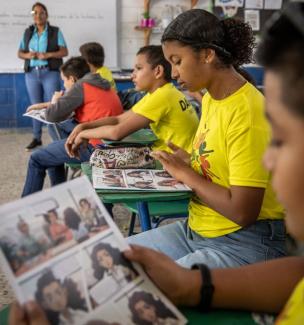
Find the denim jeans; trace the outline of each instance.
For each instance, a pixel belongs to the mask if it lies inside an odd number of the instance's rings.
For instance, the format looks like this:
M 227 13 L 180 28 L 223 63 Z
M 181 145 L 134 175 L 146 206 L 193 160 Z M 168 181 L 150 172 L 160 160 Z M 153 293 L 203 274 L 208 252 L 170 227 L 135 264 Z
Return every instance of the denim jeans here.
M 54 141 L 67 138 L 74 128 L 78 123 L 76 120 L 72 119 L 67 119 L 67 120 L 57 123 L 56 122 L 56 126 L 52 128 L 49 128 L 49 133 L 53 141 Z
M 186 220 L 177 222 L 135 235 L 128 238 L 128 243 L 142 245 L 162 252 L 176 261 L 183 266 L 189 268 L 196 263 L 203 263 L 212 268 L 236 267 L 257 262 L 284 256 L 286 255 L 285 238 L 285 230 L 284 221 L 279 220 L 275 221 L 270 220 L 258 221 L 254 224 L 248 227 L 226 235 L 214 238 L 207 238 L 201 236 L 190 229 Z
M 34 69 L 29 72 L 25 73 L 25 81 L 27 90 L 30 100 L 31 104 L 33 104 L 50 101 L 55 91 L 59 91 L 61 88 L 61 84 L 60 73 L 57 71 L 50 71 L 48 68 L 39 70 Z M 33 137 L 38 140 L 41 140 L 42 128 L 43 123 L 34 119 L 33 120 Z M 48 129 L 53 128 L 53 126 L 49 124 Z
M 40 148 L 32 153 L 29 160 L 27 174 L 25 184 L 23 190 L 22 197 L 38 191 L 42 190 L 46 173 L 46 170 L 48 170 L 49 175 L 52 186 L 66 181 L 64 167 L 64 163 L 77 163 L 81 162 L 88 161 L 92 152 L 95 148 L 89 144 L 87 149 L 81 149 L 80 154 L 80 159 L 70 158 L 66 152 L 64 146 L 66 139 L 61 140 L 52 142 L 52 143 L 45 147 Z

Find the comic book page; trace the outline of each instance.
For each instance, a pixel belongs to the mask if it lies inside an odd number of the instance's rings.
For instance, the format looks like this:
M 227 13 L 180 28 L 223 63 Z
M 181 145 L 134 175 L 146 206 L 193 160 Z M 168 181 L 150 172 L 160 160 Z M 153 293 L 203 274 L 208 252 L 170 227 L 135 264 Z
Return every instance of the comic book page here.
M 46 108 L 39 110 L 32 110 L 23 114 L 23 116 L 25 116 L 33 118 L 41 122 L 48 124 L 55 124 L 51 122 L 50 122 L 45 119 L 45 116 Z
M 93 187 L 96 189 L 109 189 L 126 190 L 130 191 L 134 190 L 138 191 L 142 190 L 147 191 L 164 191 L 168 192 L 183 191 L 192 191 L 189 187 L 173 178 L 170 174 L 163 170 L 128 169 L 104 169 L 93 166 L 92 169 L 92 173 Z
M 34 194 L 14 202 L 0 207 L 0 262 L 20 303 L 35 299 L 40 304 L 51 324 L 91 324 L 95 321 L 114 324 L 143 324 L 148 316 L 152 324 L 186 324 L 186 319 L 151 282 L 140 266 L 125 259 L 122 253 L 128 246 L 125 240 L 93 189 L 86 176 L 77 179 Z M 147 316 L 143 311 L 143 306 L 151 306 L 151 313 Z

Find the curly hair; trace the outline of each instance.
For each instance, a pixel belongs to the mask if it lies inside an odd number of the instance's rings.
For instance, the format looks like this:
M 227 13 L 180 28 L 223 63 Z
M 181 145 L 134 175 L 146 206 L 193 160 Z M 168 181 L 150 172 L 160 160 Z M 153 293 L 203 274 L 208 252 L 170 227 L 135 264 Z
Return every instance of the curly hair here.
M 169 317 L 172 318 L 177 319 L 177 317 L 171 310 L 167 308 L 163 302 L 159 299 L 155 299 L 153 295 L 150 293 L 143 291 L 138 291 L 133 293 L 129 300 L 128 306 L 132 313 L 132 319 L 135 324 L 142 325 L 153 325 L 153 323 L 146 321 L 139 317 L 139 316 L 136 309 L 135 310 L 135 306 L 138 302 L 143 301 L 147 304 L 155 307 L 155 312 L 158 318 L 162 318 L 164 319 Z
M 164 79 L 167 81 L 171 81 L 171 66 L 169 62 L 165 59 L 162 48 L 160 45 L 151 45 L 140 48 L 136 55 L 138 55 L 142 54 L 146 56 L 147 62 L 151 65 L 153 69 L 157 66 L 160 65 L 163 67 L 164 71 Z
M 97 258 L 97 253 L 102 250 L 103 250 L 107 251 L 112 258 L 113 260 L 113 264 L 116 265 L 121 265 L 126 267 L 130 269 L 137 274 L 137 273 L 130 263 L 122 256 L 122 254 L 119 249 L 114 247 L 107 243 L 103 243 L 101 242 L 96 245 L 93 249 L 91 253 L 92 265 L 92 267 L 94 271 L 94 277 L 99 280 L 103 280 L 104 274 L 108 271 L 105 267 L 101 266 Z M 131 279 L 126 278 L 129 282 Z
M 252 61 L 252 56 L 255 45 L 255 41 L 250 24 L 231 18 L 220 20 L 214 15 L 207 11 L 200 9 L 192 9 L 181 14 L 168 25 L 162 36 L 161 42 L 172 41 L 177 41 L 184 45 L 191 47 L 196 53 L 202 49 L 206 49 L 210 48 L 214 50 L 222 66 L 231 66 L 238 67 L 244 64 Z
M 69 207 L 65 209 L 63 213 L 64 215 L 64 221 L 67 227 L 68 227 L 74 230 L 78 230 L 79 226 L 80 222 L 81 224 L 81 219 L 80 217 L 73 208 Z
M 263 37 L 256 54 L 258 62 L 264 66 L 266 70 L 272 70 L 280 76 L 282 89 L 281 94 L 283 103 L 294 113 L 299 116 L 304 117 L 304 76 L 304 62 L 303 58 L 304 48 L 304 3 L 296 2 L 292 2 L 287 5 L 281 13 L 276 13 L 268 22 L 264 31 Z

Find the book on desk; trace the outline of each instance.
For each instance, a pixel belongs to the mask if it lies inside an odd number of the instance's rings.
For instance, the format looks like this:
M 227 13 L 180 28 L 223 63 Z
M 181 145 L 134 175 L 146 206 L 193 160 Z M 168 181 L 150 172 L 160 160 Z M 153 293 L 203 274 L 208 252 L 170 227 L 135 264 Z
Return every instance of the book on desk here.
M 93 166 L 92 169 L 92 177 L 93 187 L 96 189 L 125 191 L 170 192 L 175 192 L 192 191 L 189 187 L 173 178 L 173 177 L 164 170 L 148 169 L 105 169 Z

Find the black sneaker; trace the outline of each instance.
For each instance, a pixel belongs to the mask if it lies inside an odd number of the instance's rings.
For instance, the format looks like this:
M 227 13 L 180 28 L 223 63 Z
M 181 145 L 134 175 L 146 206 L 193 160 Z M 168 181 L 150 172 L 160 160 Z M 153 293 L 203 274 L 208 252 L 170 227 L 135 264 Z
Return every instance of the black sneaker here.
M 34 138 L 31 142 L 25 149 L 27 151 L 29 151 L 37 147 L 42 145 L 42 141 L 40 140 L 38 140 Z

